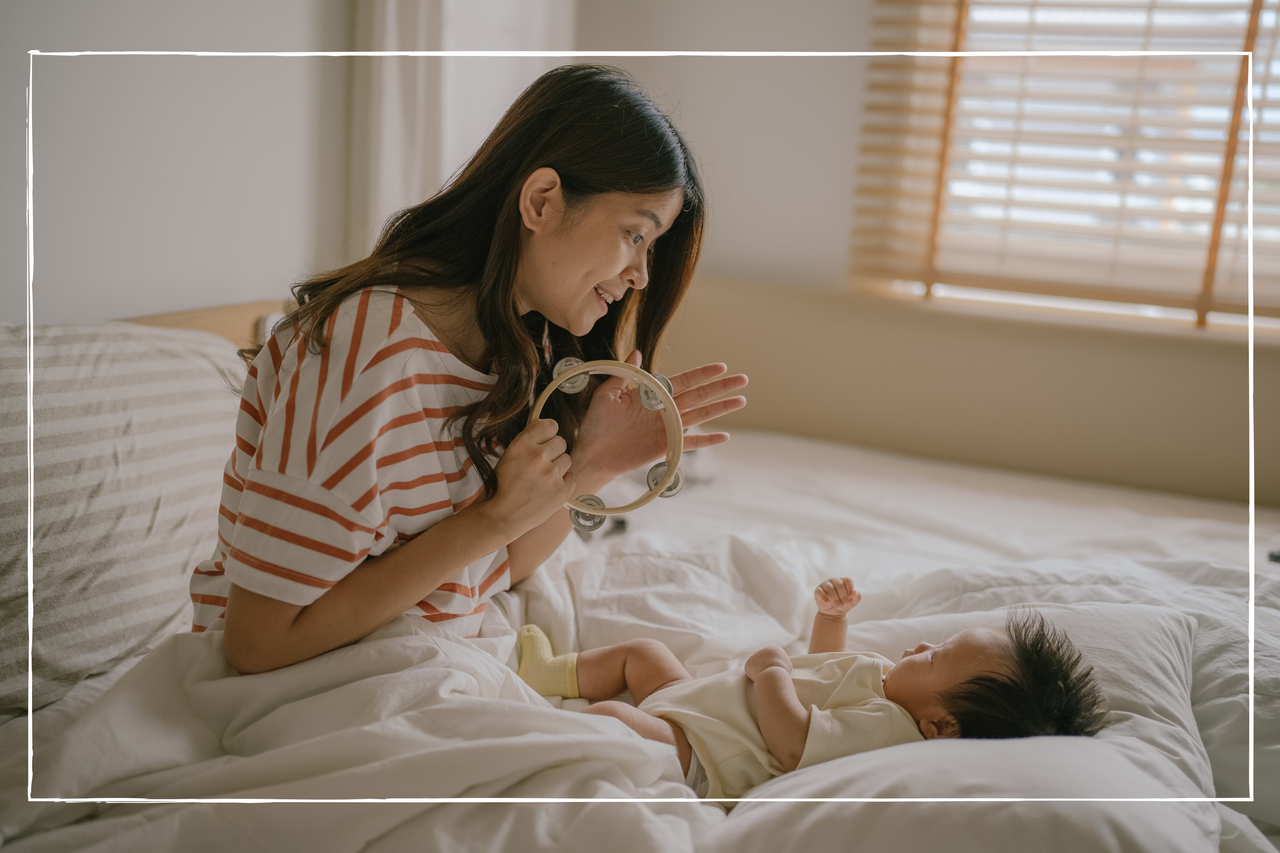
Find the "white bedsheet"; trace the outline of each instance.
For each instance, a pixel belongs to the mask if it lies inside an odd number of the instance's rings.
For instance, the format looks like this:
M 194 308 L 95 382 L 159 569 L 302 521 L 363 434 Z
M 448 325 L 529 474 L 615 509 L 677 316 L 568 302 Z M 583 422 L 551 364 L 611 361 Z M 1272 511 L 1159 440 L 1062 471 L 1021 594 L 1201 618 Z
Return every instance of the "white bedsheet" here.
M 767 643 L 802 649 L 812 613 L 810 590 L 824 576 L 850 574 L 864 595 L 857 622 L 986 610 L 1021 601 L 1142 603 L 1177 609 L 1196 619 L 1191 700 L 1219 796 L 1247 795 L 1246 513 L 1232 505 L 987 471 L 749 432 L 690 461 L 691 482 L 681 495 L 631 513 L 627 536 L 599 536 L 584 548 L 572 541 L 532 580 L 492 609 L 482 642 L 456 641 L 400 621 L 360 644 L 281 672 L 243 678 L 230 676 L 213 635 L 180 635 L 142 661 L 50 747 L 38 751 L 37 794 L 183 797 L 583 797 L 592 802 L 517 804 L 64 805 L 24 802 L 25 755 L 0 757 L 0 829 L 12 850 L 257 849 L 420 850 L 426 837 L 439 849 L 596 849 L 605 841 L 618 851 L 788 849 L 847 849 L 853 821 L 876 817 L 877 832 L 912 850 L 911 822 L 922 804 L 744 804 L 730 814 L 689 799 L 671 750 L 636 737 L 615 721 L 555 710 L 510 674 L 512 624 L 527 620 L 545 627 L 560 652 L 644 635 L 664 639 L 697 675 L 721 671 Z M 1258 576 L 1255 721 L 1258 800 L 1235 806 L 1262 821 L 1280 822 L 1280 582 L 1263 561 Z M 1155 804 L 1204 830 L 1183 849 L 1266 850 L 1263 834 L 1223 804 Z M 1021 807 L 1030 825 L 1085 829 L 1108 816 L 1162 822 L 1156 810 L 1112 804 L 1031 804 Z M 1002 838 L 955 835 L 952 849 L 1014 850 L 1023 839 L 1006 826 Z M 972 827 L 975 804 L 930 804 L 930 821 Z M 1280 548 L 1280 512 L 1259 512 L 1257 552 Z M 809 796 L 841 796 L 839 775 L 822 782 Z M 671 798 L 670 802 L 610 803 L 611 798 Z
M 685 802 L 637 806 L 624 822 L 633 825 L 618 850 L 692 849 L 693 835 L 719 818 L 684 787 L 671 749 L 635 736 L 612 720 L 555 710 L 495 658 L 512 637 L 476 643 L 455 639 L 403 617 L 359 644 L 285 670 L 249 677 L 237 677 L 224 661 L 217 632 L 174 636 L 134 667 L 60 737 L 37 753 L 34 792 L 37 797 L 304 799 L 493 797 L 668 798 Z M 96 804 L 23 803 L 9 790 L 0 814 L 5 836 L 28 835 L 11 849 L 195 850 L 198 842 L 228 849 L 245 833 L 297 845 L 295 849 L 362 850 L 396 828 L 412 839 L 411 822 L 431 833 L 437 819 L 492 831 L 495 809 L 480 806 L 367 807 L 357 816 L 349 809 L 293 809 L 298 821 L 265 821 L 252 809 L 117 805 L 92 824 L 67 825 L 104 808 Z M 559 847 L 592 821 L 590 804 L 565 804 L 525 813 L 524 824 L 539 825 L 547 847 Z M 518 811 L 500 820 L 519 826 Z

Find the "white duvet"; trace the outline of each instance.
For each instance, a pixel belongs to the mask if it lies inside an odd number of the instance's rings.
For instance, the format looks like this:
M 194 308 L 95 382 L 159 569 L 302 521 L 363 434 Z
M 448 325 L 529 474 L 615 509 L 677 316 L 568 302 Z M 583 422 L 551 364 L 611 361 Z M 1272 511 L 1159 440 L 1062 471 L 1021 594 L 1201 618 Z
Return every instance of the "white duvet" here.
M 569 798 L 571 802 L 327 803 L 262 804 L 26 802 L 25 727 L 0 726 L 0 828 L 7 848 L 23 850 L 599 850 L 635 851 L 752 850 L 1268 850 L 1267 838 L 1243 815 L 1280 826 L 1280 586 L 1274 573 L 1257 574 L 1253 802 L 1217 803 L 1196 800 L 1249 797 L 1248 547 L 1237 507 L 965 469 L 766 435 L 746 435 L 707 458 L 682 495 L 635 512 L 626 535 L 568 544 L 530 581 L 491 608 L 482 641 L 466 642 L 401 619 L 361 643 L 277 673 L 234 677 L 219 653 L 217 634 L 177 635 L 146 657 L 72 723 L 68 714 L 37 714 L 34 795 L 62 798 L 256 799 Z M 695 800 L 682 782 L 673 749 L 640 739 L 614 720 L 559 710 L 527 689 L 511 671 L 513 628 L 528 620 L 543 626 L 560 652 L 645 635 L 665 640 L 697 675 L 722 671 L 765 644 L 802 649 L 812 614 L 811 587 L 830 575 L 851 575 L 864 595 L 851 633 L 857 644 L 897 656 L 902 638 L 1000 618 L 1005 605 L 1038 601 L 1077 638 L 1108 677 L 1114 724 L 1096 740 L 924 743 L 882 750 L 793 773 L 760 787 L 730 813 Z M 1088 799 L 1098 796 L 1189 802 L 976 802 L 962 798 Z M 1269 514 L 1260 526 L 1261 549 L 1280 547 L 1280 524 Z M 935 799 L 931 802 L 811 802 L 830 799 Z

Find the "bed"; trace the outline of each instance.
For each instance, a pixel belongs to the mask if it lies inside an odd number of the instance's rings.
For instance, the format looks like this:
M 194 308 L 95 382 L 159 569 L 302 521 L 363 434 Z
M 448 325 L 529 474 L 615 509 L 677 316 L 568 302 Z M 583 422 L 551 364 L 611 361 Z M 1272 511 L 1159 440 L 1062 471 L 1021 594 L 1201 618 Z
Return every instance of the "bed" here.
M 231 446 L 239 363 L 230 337 L 243 343 L 251 326 L 218 335 L 183 317 L 152 322 L 35 327 L 35 443 L 33 713 L 27 713 L 25 418 L 25 328 L 0 327 L 5 462 L 0 647 L 0 846 L 16 851 L 261 850 L 392 851 L 419 849 L 682 851 L 805 850 L 1270 851 L 1280 842 L 1280 566 L 1267 560 L 1280 546 L 1280 511 L 1259 508 L 1251 543 L 1247 508 L 1231 504 L 976 468 L 766 432 L 736 431 L 729 444 L 685 457 L 686 487 L 584 538 L 572 535 L 532 579 L 493 600 L 479 639 L 461 641 L 401 618 L 354 645 L 274 673 L 237 677 L 221 657 L 217 633 L 191 634 L 187 574 L 212 548 L 222 467 Z M 765 644 L 804 649 L 818 580 L 853 576 L 864 599 L 852 614 L 851 644 L 896 659 L 908 642 L 939 639 L 967 626 L 1001 624 L 1008 606 L 1033 602 L 1080 645 L 1102 680 L 1110 708 L 1107 728 L 1095 738 L 928 742 L 878 750 L 777 777 L 736 803 L 700 803 L 683 783 L 673 750 L 637 737 L 615 720 L 578 713 L 535 695 L 514 676 L 514 633 L 526 621 L 541 625 L 559 653 L 647 635 L 664 640 L 697 676 L 723 671 Z M 614 506 L 645 491 L 642 481 L 623 480 L 602 497 Z M 34 745 L 32 794 L 28 799 L 28 737 Z

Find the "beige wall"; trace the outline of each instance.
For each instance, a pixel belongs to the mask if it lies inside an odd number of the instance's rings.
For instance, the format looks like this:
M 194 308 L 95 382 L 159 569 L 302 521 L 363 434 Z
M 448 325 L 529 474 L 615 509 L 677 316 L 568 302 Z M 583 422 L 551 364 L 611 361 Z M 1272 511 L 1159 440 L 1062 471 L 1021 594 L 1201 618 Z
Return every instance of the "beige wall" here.
M 1242 339 L 1184 329 L 1133 329 L 976 313 L 885 297 L 703 279 L 696 282 L 663 344 L 662 368 L 672 371 L 719 360 L 750 377 L 747 408 L 723 420 L 726 425 L 768 429 L 861 444 L 942 459 L 1238 501 L 1248 500 L 1248 351 Z M 1280 341 L 1256 347 L 1257 502 L 1280 506 Z
M 731 421 L 938 457 L 1239 500 L 1247 497 L 1246 353 L 1242 342 L 1213 335 L 1085 326 L 972 314 L 842 293 L 854 174 L 862 59 L 637 58 L 621 60 L 669 107 L 701 156 L 711 198 L 711 225 L 698 283 L 669 338 L 670 364 L 723 360 L 752 376 L 749 407 Z M 37 72 L 37 198 L 37 322 L 96 320 L 274 297 L 299 275 L 342 258 L 348 60 L 268 60 L 246 72 L 239 61 L 175 60 L 169 65 L 47 58 Z M 4 74 L 0 226 L 0 322 L 21 321 L 25 302 L 24 106 L 28 49 L 344 49 L 350 40 L 349 0 L 224 0 L 214 4 L 185 0 L 6 0 L 0 33 Z M 744 0 L 729 14 L 713 0 L 655 0 L 641 9 L 603 0 L 578 0 L 577 45 L 580 49 L 864 50 L 870 0 Z M 1280 506 L 1280 349 L 1270 343 L 1257 348 L 1257 475 L 1259 501 Z M 174 189 L 199 205 L 170 204 Z
M 668 106 L 703 162 L 710 203 L 710 227 L 696 285 L 666 341 L 670 369 L 721 360 L 751 376 L 748 407 L 727 422 L 857 443 L 938 458 L 1240 501 L 1248 499 L 1248 356 L 1242 336 L 1143 323 L 1054 321 L 1023 314 L 972 311 L 844 292 L 865 59 L 855 58 L 781 58 L 656 57 L 618 59 Z M 578 42 L 581 49 L 866 51 L 871 0 L 744 0 L 731 15 L 715 0 L 653 0 L 640 15 L 610 0 L 578 0 Z M 1259 502 L 1280 505 L 1280 343 L 1257 347 L 1257 486 Z

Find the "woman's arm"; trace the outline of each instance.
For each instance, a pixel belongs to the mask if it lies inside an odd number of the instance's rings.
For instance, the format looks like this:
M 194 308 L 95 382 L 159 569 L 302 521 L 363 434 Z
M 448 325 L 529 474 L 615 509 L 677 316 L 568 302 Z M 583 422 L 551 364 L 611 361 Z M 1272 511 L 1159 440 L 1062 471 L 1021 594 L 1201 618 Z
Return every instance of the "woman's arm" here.
M 508 544 L 508 556 L 510 564 L 510 582 L 513 586 L 529 577 L 562 543 L 573 528 L 568 509 L 562 507 L 545 521 Z M 610 478 L 591 472 L 580 473 L 577 465 L 572 465 L 570 471 L 578 474 L 573 496 L 584 494 L 596 494 L 610 482 Z
M 229 662 L 242 674 L 267 671 L 302 661 L 362 638 L 413 606 L 466 566 L 501 547 L 507 537 L 502 519 L 489 513 L 485 504 L 477 504 L 441 521 L 398 548 L 380 556 L 368 558 L 310 605 L 300 606 L 267 597 L 232 584 L 226 610 L 224 650 Z
M 767 647 L 754 654 L 747 662 L 746 673 L 753 683 L 758 725 L 763 739 L 770 752 L 781 764 L 786 773 L 797 767 L 804 753 L 811 714 L 799 701 L 791 675 L 792 665 L 787 655 L 779 647 Z
M 515 438 L 497 465 L 498 489 L 491 499 L 474 504 L 441 521 L 398 548 L 362 562 L 310 605 L 298 606 L 264 596 L 232 584 L 227 605 L 223 643 L 227 658 L 240 673 L 264 672 L 304 660 L 362 638 L 417 603 L 466 566 L 516 540 L 545 521 L 576 488 L 576 479 L 569 471 L 570 461 L 554 421 L 540 419 Z

